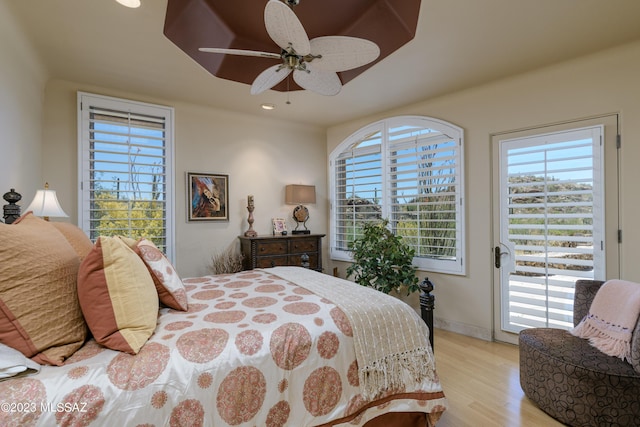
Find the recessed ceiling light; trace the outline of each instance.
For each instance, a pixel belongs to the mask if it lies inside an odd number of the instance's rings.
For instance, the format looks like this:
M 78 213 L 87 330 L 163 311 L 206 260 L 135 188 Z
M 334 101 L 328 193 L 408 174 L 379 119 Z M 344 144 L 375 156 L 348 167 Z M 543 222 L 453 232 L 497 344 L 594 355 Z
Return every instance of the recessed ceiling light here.
M 271 110 L 275 109 L 275 105 L 270 103 L 263 103 L 265 104 L 261 104 L 261 108 L 265 110 Z
M 140 7 L 141 3 L 141 1 L 139 0 L 115 0 L 120 4 L 130 8 L 136 8 Z

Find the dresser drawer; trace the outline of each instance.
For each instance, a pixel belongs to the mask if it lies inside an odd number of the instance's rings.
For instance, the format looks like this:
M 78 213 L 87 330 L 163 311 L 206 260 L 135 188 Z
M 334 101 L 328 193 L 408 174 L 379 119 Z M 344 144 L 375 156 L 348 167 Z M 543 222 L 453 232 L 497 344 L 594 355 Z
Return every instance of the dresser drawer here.
M 287 254 L 287 241 L 274 241 L 262 242 L 258 241 L 256 244 L 256 255 L 259 256 L 268 255 Z
M 284 256 L 257 257 L 256 259 L 255 268 L 269 268 L 277 266 L 288 266 L 289 259 L 286 255 Z
M 297 238 L 290 241 L 290 253 L 299 253 L 314 252 L 318 251 L 317 243 L 319 239 L 313 238 L 306 239 L 308 238 L 300 239 L 302 238 Z
M 299 254 L 297 255 L 290 255 L 288 258 L 288 265 L 302 266 L 302 259 L 301 259 L 303 254 Z M 314 269 L 318 269 L 318 257 L 316 253 L 306 253 L 309 257 L 309 268 Z
M 279 266 L 302 266 L 302 257 L 305 253 L 309 258 L 309 268 L 322 272 L 322 258 L 321 251 L 323 234 L 308 234 L 306 235 L 270 236 L 239 236 L 241 247 L 243 269 L 248 270 L 256 268 L 267 268 Z

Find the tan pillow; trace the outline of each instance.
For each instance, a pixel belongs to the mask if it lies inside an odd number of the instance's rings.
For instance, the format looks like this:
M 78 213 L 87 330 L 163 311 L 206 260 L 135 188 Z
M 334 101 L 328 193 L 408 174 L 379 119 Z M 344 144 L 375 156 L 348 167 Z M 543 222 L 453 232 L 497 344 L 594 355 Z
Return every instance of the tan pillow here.
M 133 354 L 137 353 L 155 330 L 159 306 L 158 297 L 151 277 L 141 258 L 119 238 L 101 236 L 81 264 L 78 276 L 78 298 L 87 323 L 96 341 L 109 348 Z
M 188 307 L 185 286 L 173 266 L 163 253 L 157 248 L 153 242 L 145 238 L 136 241 L 125 237 L 121 237 L 129 247 L 131 247 L 141 258 L 147 267 L 152 277 L 161 303 L 176 310 L 187 311 Z
M 93 244 L 84 231 L 74 224 L 63 222 L 52 222 L 51 224 L 62 233 L 68 242 L 77 253 L 81 262 L 93 248 Z
M 76 283 L 78 270 L 80 262 L 76 253 L 63 236 L 54 226 L 29 212 L 10 225 L 0 224 L 0 342 L 20 351 L 26 356 L 41 364 L 59 365 L 81 347 L 87 337 L 87 330 L 78 301 Z

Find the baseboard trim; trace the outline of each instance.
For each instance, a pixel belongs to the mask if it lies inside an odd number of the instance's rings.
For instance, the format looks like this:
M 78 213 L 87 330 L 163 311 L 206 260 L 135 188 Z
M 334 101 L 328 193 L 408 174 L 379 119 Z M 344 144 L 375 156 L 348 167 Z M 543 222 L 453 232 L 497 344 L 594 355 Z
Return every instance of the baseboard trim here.
M 448 331 L 475 338 L 481 339 L 487 341 L 492 341 L 492 331 L 487 329 L 475 326 L 457 322 L 448 321 L 448 320 L 435 317 L 434 322 L 434 327 L 438 329 L 442 329 Z

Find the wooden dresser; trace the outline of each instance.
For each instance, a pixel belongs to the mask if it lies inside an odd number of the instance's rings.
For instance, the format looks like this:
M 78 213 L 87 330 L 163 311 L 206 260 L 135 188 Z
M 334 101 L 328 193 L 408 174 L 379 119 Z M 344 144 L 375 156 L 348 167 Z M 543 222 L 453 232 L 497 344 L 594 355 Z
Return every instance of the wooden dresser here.
M 302 261 L 301 257 L 305 254 L 309 256 L 309 268 L 322 272 L 322 245 L 321 241 L 325 234 L 306 234 L 304 235 L 270 236 L 265 236 L 249 237 L 239 236 L 241 243 L 241 252 L 243 256 L 243 269 L 248 270 L 256 268 L 267 268 L 277 266 L 302 266 Z

